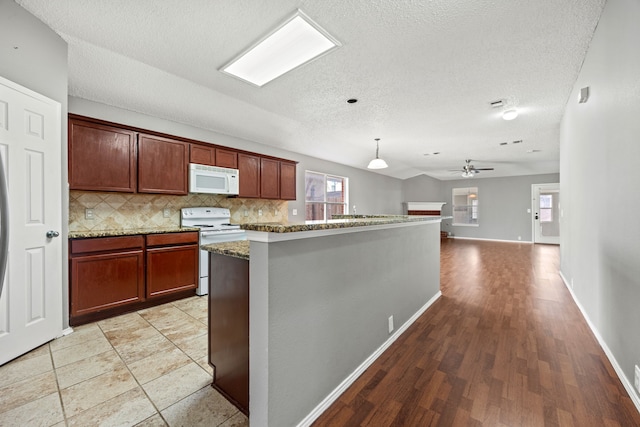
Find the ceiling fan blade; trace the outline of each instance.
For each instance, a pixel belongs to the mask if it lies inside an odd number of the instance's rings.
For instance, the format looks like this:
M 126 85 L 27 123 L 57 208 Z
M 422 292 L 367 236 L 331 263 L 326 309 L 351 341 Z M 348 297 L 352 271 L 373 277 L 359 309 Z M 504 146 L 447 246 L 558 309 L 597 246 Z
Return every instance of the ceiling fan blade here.
M 474 168 L 474 170 L 480 171 L 485 170 L 494 170 L 494 168 Z

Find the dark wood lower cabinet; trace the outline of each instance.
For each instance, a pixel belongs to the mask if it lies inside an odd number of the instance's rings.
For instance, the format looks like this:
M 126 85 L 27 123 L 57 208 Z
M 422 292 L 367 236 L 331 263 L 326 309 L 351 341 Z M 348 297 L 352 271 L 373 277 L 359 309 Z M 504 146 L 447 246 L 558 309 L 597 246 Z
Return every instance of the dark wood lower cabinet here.
M 220 392 L 248 416 L 249 410 L 249 261 L 233 257 L 211 253 L 209 267 L 209 363 L 214 369 L 214 378 L 212 386 Z
M 197 267 L 197 262 L 199 255 L 199 249 L 198 245 L 186 245 L 186 246 L 151 248 L 147 249 L 147 266 L 146 297 L 150 298 L 191 289 L 196 289 L 199 278 Z
M 197 232 L 160 234 L 78 239 L 70 239 L 70 325 L 74 326 L 194 295 L 199 278 L 199 249 Z
M 145 300 L 144 284 L 144 253 L 142 249 L 137 249 L 74 257 L 71 258 L 71 316 L 75 317 L 93 312 L 112 308 Z

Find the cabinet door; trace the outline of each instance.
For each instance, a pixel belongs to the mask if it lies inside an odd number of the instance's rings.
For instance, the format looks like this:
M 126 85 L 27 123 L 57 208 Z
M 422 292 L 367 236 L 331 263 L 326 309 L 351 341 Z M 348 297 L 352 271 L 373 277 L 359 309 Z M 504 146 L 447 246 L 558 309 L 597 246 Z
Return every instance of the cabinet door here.
M 261 186 L 260 197 L 264 199 L 280 199 L 280 161 L 262 158 L 261 161 L 261 174 L 260 178 Z
M 216 148 L 215 152 L 216 154 L 216 166 L 237 169 L 238 167 L 238 153 L 234 151 Z
M 199 278 L 198 269 L 199 245 L 186 245 L 184 246 L 175 246 L 156 248 L 147 248 L 146 296 L 149 298 L 192 289 L 196 289 Z
M 71 309 L 71 317 L 90 313 L 145 300 L 144 287 L 144 258 L 142 249 L 71 257 L 70 264 L 71 293 L 70 297 Z
M 296 164 L 292 163 L 280 162 L 280 200 L 296 200 Z
M 216 164 L 216 158 L 215 154 L 216 152 L 215 148 L 202 146 L 201 145 L 191 144 L 190 151 L 190 163 L 194 163 L 206 165 L 215 166 Z
M 70 119 L 68 133 L 68 163 L 69 185 L 71 190 L 86 190 L 132 192 L 136 192 L 136 132 L 74 119 Z
M 138 192 L 145 193 L 156 193 L 180 195 L 188 194 L 187 178 L 189 145 L 184 142 L 148 135 L 140 134 L 138 139 Z
M 209 298 L 209 364 L 215 367 L 214 387 L 222 391 L 247 415 L 249 407 L 249 261 L 228 256 L 210 253 L 209 274 L 210 281 Z
M 239 153 L 238 156 L 239 182 L 239 197 L 245 197 L 256 198 L 260 197 L 260 157 Z

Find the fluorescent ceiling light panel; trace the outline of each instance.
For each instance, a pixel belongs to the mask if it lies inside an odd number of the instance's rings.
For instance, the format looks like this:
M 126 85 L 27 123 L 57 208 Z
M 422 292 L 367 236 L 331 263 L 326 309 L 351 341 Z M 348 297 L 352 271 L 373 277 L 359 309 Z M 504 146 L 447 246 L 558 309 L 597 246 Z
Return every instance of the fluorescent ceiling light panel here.
M 220 70 L 257 86 L 262 86 L 267 83 L 303 64 L 339 46 L 341 44 L 300 11 L 298 11 L 295 15 L 257 44 L 225 66 Z

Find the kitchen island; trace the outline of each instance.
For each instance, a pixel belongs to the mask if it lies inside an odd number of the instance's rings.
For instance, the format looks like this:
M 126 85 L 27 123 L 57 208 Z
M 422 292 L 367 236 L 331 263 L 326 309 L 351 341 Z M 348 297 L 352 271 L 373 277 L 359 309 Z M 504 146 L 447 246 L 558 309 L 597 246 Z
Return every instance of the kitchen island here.
M 216 275 L 228 287 L 232 280 L 224 277 L 234 269 L 224 267 L 226 261 L 244 261 L 247 270 L 246 291 L 248 332 L 249 412 L 251 425 L 268 426 L 310 425 L 411 323 L 439 297 L 440 248 L 439 237 L 440 217 L 377 216 L 329 221 L 285 224 L 243 224 L 250 244 L 237 244 L 233 247 L 207 246 L 212 260 L 211 293 L 216 286 Z M 237 292 L 235 297 L 226 299 L 237 302 L 243 298 Z M 238 347 L 238 341 L 232 341 L 233 346 Z M 239 312 L 237 304 L 232 312 Z M 212 270 L 218 264 L 218 272 Z

